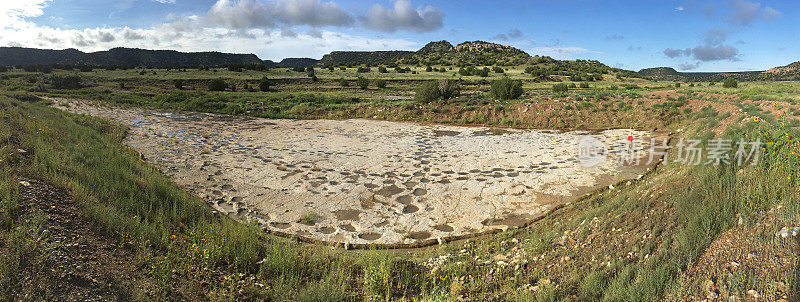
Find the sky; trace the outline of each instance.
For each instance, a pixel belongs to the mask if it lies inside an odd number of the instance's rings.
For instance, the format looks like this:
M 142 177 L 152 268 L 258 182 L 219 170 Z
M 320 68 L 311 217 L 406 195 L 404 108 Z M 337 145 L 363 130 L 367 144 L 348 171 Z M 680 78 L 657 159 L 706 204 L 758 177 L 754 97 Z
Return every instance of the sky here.
M 278 61 L 287 57 L 309 57 L 318 59 L 334 50 L 417 50 L 430 41 L 449 40 L 453 45 L 466 41 L 482 40 L 516 47 L 532 55 L 545 55 L 560 59 L 597 59 L 609 66 L 633 70 L 651 67 L 669 66 L 681 71 L 730 71 L 763 70 L 800 60 L 800 43 L 796 37 L 800 31 L 800 3 L 791 0 L 777 1 L 724 0 L 718 1 L 621 0 L 617 1 L 561 0 L 512 1 L 506 0 L 156 0 L 1 0 L 0 5 L 0 45 L 56 49 L 74 48 L 89 52 L 121 47 L 186 51 L 214 51 L 257 54 L 260 58 Z

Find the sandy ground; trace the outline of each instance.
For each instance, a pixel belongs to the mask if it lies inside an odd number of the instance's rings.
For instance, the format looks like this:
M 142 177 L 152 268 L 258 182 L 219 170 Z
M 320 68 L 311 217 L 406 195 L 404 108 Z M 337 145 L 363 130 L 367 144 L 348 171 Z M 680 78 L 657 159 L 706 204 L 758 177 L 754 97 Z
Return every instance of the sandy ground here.
M 357 244 L 410 244 L 424 240 L 445 238 L 522 225 L 557 205 L 573 201 L 594 190 L 643 174 L 648 167 L 646 157 L 638 166 L 619 166 L 617 159 L 628 136 L 634 136 L 636 148 L 648 149 L 652 133 L 622 129 L 597 132 L 566 132 L 429 125 L 366 120 L 276 120 L 205 114 L 176 114 L 143 109 L 102 107 L 85 102 L 59 100 L 56 106 L 64 110 L 112 119 L 132 127 L 126 142 L 178 183 L 203 198 L 216 210 L 242 221 L 254 220 L 266 230 L 302 236 L 310 239 Z M 578 141 L 587 134 L 610 146 L 609 160 L 587 169 L 578 158 Z

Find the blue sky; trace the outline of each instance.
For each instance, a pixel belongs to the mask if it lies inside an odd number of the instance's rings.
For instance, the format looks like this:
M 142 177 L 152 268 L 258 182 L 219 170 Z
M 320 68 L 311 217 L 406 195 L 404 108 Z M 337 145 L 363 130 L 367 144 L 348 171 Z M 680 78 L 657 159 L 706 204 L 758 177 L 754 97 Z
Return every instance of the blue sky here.
M 595 59 L 612 66 L 635 70 L 648 67 L 668 66 L 687 71 L 725 71 L 762 70 L 800 60 L 796 37 L 800 24 L 797 14 L 800 4 L 792 1 L 756 1 L 734 0 L 710 1 L 616 1 L 544 0 L 540 1 L 350 0 L 123 0 L 111 1 L 89 0 L 16 0 L 0 4 L 0 45 L 46 48 L 76 48 L 86 51 L 102 50 L 118 46 L 189 51 L 217 51 L 258 54 L 262 59 L 280 60 L 285 57 L 319 57 L 333 50 L 416 50 L 429 41 L 447 40 L 453 43 L 475 40 L 490 41 L 517 47 L 533 55 L 547 55 L 560 59 Z

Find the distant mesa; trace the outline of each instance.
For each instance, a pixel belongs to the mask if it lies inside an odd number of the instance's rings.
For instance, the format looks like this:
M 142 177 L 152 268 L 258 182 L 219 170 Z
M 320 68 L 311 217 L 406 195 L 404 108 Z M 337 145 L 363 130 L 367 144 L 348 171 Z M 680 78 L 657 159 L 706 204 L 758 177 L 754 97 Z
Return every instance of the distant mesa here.
M 800 80 L 800 62 L 796 62 L 785 66 L 773 68 L 766 71 L 721 72 L 679 72 L 672 68 L 668 67 L 661 67 L 642 69 L 638 73 L 643 76 L 650 79 L 662 81 L 722 81 L 728 78 L 750 81 L 757 80 Z
M 86 53 L 75 49 L 55 50 L 13 47 L 0 47 L 0 66 L 50 65 L 55 64 L 78 65 L 115 66 L 178 67 L 211 66 L 221 66 L 235 64 L 261 64 L 262 60 L 252 54 L 232 54 L 216 52 L 193 52 L 187 53 L 170 50 L 150 50 L 130 48 L 115 48 L 105 51 Z

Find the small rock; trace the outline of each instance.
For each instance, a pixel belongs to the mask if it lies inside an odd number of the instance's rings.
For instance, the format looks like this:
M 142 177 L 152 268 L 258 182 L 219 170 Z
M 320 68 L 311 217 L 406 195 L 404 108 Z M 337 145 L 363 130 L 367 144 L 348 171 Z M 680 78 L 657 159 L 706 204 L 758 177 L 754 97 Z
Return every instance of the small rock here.
M 549 279 L 541 279 L 540 281 L 539 279 L 539 284 L 542 285 L 542 286 L 551 284 L 551 280 Z
M 29 187 L 32 185 L 29 182 L 25 181 L 20 181 L 19 184 L 25 187 Z
M 713 281 L 709 279 L 707 279 L 702 283 L 701 287 L 705 293 L 709 294 L 713 292 L 714 292 L 714 285 L 715 285 Z
M 443 238 L 438 238 L 437 240 L 439 245 L 442 245 L 446 244 L 446 240 Z
M 755 290 L 752 289 L 747 291 L 747 294 L 755 298 L 758 298 L 759 296 L 758 292 Z
M 720 296 L 717 293 L 713 292 L 712 292 L 707 295 L 707 298 L 712 299 L 716 299 Z
M 732 261 L 731 264 L 732 267 L 736 268 L 740 266 L 740 264 L 738 262 Z
M 27 151 L 23 149 L 18 149 L 17 152 L 21 154 L 23 154 L 27 153 Z

